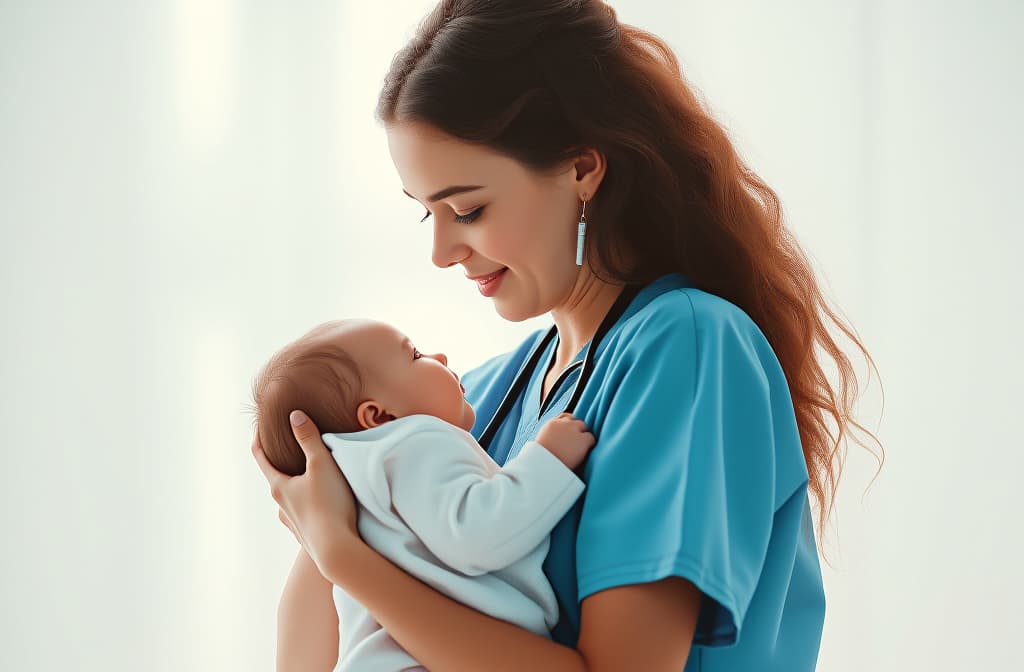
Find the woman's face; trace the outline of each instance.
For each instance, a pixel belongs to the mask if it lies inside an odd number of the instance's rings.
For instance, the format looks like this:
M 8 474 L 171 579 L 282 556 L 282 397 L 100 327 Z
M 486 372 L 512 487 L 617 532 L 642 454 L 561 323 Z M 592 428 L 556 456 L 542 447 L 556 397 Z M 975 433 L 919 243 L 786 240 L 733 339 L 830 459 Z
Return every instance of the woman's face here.
M 579 165 L 573 161 L 549 176 L 538 175 L 516 161 L 483 147 L 453 138 L 425 124 L 388 125 L 387 133 L 390 152 L 406 193 L 426 207 L 433 230 L 432 262 L 442 269 L 459 263 L 469 278 L 501 272 L 494 282 L 478 285 L 482 294 L 493 298 L 497 312 L 505 319 L 519 321 L 548 312 L 567 301 L 587 268 L 574 265 L 581 195 L 595 192 L 594 173 L 577 180 Z M 470 187 L 452 191 L 450 187 Z

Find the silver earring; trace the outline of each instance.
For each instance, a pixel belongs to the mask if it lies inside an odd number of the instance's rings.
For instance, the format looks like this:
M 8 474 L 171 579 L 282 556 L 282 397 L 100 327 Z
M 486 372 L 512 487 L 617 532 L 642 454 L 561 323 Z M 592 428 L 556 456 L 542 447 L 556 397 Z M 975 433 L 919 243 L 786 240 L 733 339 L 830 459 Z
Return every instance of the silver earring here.
M 586 199 L 583 202 L 583 212 L 578 227 L 578 240 L 576 254 L 576 266 L 582 266 L 585 235 L 586 224 L 585 217 L 585 213 Z M 584 200 L 586 197 L 584 194 Z

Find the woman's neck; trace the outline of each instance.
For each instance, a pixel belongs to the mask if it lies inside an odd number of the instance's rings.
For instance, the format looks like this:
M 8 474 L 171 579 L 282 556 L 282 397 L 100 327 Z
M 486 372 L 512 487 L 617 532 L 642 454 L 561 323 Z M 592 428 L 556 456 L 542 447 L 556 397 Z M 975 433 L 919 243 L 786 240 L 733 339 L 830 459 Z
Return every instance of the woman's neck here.
M 561 306 L 551 311 L 558 333 L 558 346 L 555 362 L 563 369 L 582 348 L 595 334 L 605 316 L 618 297 L 622 289 L 622 285 L 605 283 L 592 276 L 575 287 L 566 302 Z

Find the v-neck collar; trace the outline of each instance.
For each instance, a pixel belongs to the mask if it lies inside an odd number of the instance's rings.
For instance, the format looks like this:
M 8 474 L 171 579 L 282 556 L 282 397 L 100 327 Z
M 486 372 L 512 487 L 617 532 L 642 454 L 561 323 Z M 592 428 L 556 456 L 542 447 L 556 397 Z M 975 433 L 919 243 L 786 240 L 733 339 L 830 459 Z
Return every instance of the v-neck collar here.
M 535 370 L 533 383 L 528 388 L 536 385 L 537 389 L 528 394 L 530 410 L 532 411 L 533 401 L 538 399 L 535 413 L 531 413 L 529 417 L 536 423 L 550 407 L 567 377 L 582 364 L 585 353 L 593 338 L 589 339 L 575 356 L 570 364 L 561 372 L 549 391 L 547 399 L 541 398 L 543 394 L 543 383 L 554 363 L 560 339 L 557 330 L 550 346 L 551 350 L 545 367 L 539 378 L 535 375 L 540 367 Z M 677 272 L 672 272 L 661 276 L 645 285 L 632 300 L 610 331 L 613 331 L 658 296 L 666 291 L 693 286 L 689 278 Z M 598 344 L 597 350 L 594 354 L 596 359 L 607 344 L 607 337 Z
M 544 399 L 544 383 L 554 364 L 556 358 L 559 339 L 556 330 L 556 336 L 552 341 L 550 357 L 537 385 L 539 389 L 534 392 L 539 398 L 537 414 L 538 420 L 542 417 L 546 409 L 554 398 L 557 392 L 571 372 L 582 365 L 584 354 L 591 341 L 589 340 L 576 355 L 571 363 L 561 371 L 548 392 L 548 397 Z

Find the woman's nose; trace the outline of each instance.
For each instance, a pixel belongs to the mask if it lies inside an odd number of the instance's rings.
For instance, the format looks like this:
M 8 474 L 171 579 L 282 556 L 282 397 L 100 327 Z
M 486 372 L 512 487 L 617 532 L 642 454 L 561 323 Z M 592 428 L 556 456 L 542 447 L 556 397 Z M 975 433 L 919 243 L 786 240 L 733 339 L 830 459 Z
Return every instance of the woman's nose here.
M 433 230 L 432 253 L 432 262 L 439 268 L 447 268 L 453 266 L 467 256 L 465 247 L 452 234 L 452 228 L 446 229 L 444 223 L 438 222 L 436 216 Z

